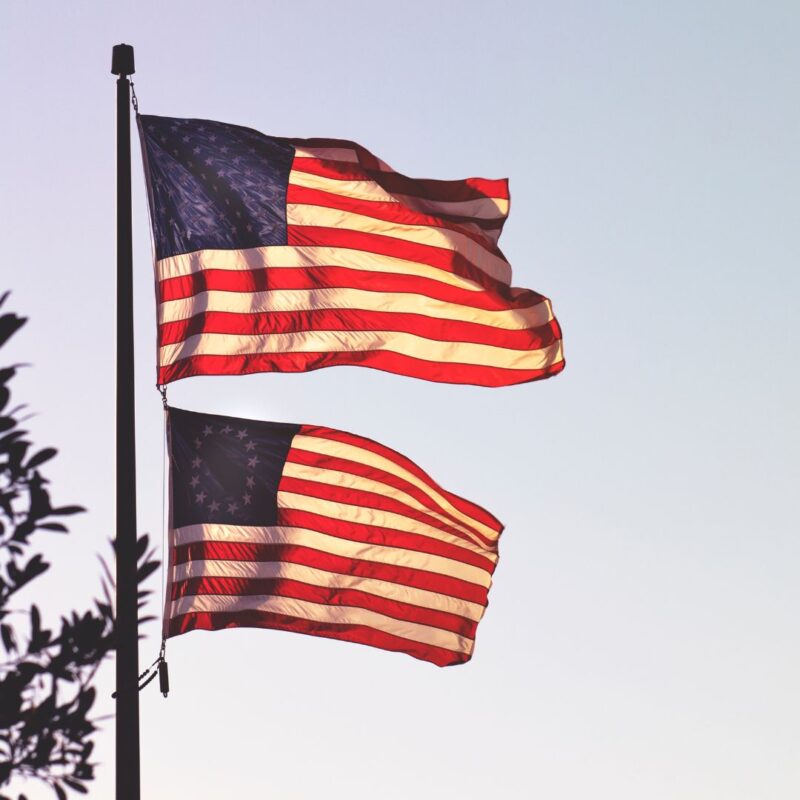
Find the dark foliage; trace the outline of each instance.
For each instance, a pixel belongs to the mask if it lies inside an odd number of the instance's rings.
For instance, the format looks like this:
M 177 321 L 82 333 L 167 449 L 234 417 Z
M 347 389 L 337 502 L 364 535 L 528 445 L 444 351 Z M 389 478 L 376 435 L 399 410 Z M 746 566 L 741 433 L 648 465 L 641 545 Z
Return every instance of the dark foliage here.
M 36 604 L 25 611 L 12 611 L 8 602 L 24 587 L 50 568 L 42 554 L 31 551 L 31 540 L 41 532 L 64 534 L 69 532 L 62 519 L 85 510 L 77 505 L 53 507 L 41 469 L 57 452 L 52 447 L 34 451 L 25 431 L 19 428 L 20 406 L 11 409 L 8 384 L 19 365 L 0 369 L 0 638 L 7 657 L 0 666 L 0 787 L 15 777 L 35 778 L 48 784 L 60 800 L 66 798 L 68 789 L 86 794 L 86 782 L 93 778 L 92 738 L 97 726 L 90 715 L 96 697 L 92 683 L 100 663 L 115 649 L 112 574 L 103 561 L 104 577 L 99 581 L 103 595 L 89 610 L 64 613 L 55 629 L 45 627 Z M 139 539 L 139 606 L 143 605 L 150 592 L 141 589 L 141 583 L 159 567 L 145 535 Z M 0 314 L 0 347 L 27 321 L 10 312 Z M 7 293 L 0 298 L 0 307 L 7 298 Z M 8 796 L 0 794 L 0 800 L 11 800 Z

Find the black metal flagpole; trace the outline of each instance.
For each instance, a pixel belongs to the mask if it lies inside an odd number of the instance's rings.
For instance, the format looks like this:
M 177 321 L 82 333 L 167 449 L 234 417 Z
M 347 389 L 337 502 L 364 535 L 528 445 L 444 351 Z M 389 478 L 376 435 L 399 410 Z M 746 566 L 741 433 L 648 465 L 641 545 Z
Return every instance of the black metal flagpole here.
M 111 72 L 119 76 L 117 80 L 117 356 L 116 379 L 116 800 L 140 800 L 138 675 L 138 633 L 136 533 L 136 494 L 132 261 L 131 157 L 130 146 L 130 77 L 134 72 L 134 54 L 132 45 L 120 44 L 113 47 Z

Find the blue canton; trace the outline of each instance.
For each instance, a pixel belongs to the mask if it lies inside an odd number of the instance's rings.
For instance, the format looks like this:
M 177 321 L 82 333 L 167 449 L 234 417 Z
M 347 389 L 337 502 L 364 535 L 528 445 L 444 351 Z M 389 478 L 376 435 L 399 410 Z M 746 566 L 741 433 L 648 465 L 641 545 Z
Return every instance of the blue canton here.
M 192 412 L 169 408 L 169 425 L 173 527 L 212 523 L 254 526 L 271 526 L 277 524 L 277 489 L 293 436 L 300 430 L 298 425 L 257 421 Z
M 142 115 L 139 121 L 145 152 L 156 253 L 158 259 L 204 249 L 234 249 L 286 244 L 286 193 L 294 152 L 292 146 L 254 130 L 221 122 Z

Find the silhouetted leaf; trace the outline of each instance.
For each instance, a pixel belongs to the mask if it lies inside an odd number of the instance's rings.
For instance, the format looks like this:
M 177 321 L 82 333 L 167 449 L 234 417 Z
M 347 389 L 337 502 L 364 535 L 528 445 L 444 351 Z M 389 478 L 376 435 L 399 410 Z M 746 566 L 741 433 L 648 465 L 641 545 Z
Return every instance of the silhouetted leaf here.
M 0 346 L 6 342 L 12 335 L 24 325 L 27 319 L 10 313 L 0 316 Z
M 137 571 L 137 582 L 141 583 L 159 567 L 159 562 L 147 562 L 139 567 Z
M 38 523 L 36 528 L 57 532 L 68 533 L 68 528 L 61 523 L 55 522 Z
M 55 448 L 49 447 L 51 448 L 44 448 L 37 453 L 28 461 L 26 465 L 29 470 L 31 470 L 39 466 L 55 456 L 58 452 Z
M 49 563 L 45 561 L 40 554 L 36 554 L 30 559 L 21 571 L 16 571 L 16 583 L 18 588 L 26 584 L 42 573 L 49 569 Z M 14 565 L 9 565 L 9 574 L 11 574 L 11 567 Z
M 16 542 L 25 542 L 35 530 L 35 519 L 28 518 L 16 527 L 12 540 Z
M 78 505 L 72 505 L 52 509 L 52 514 L 57 515 L 70 515 L 87 511 L 84 507 Z
M 11 627 L 8 624 L 4 623 L 0 625 L 0 637 L 2 640 L 5 650 L 9 653 L 15 652 L 17 648 L 14 633 Z
M 0 452 L 4 451 L 7 452 L 13 443 L 21 439 L 26 435 L 26 431 L 16 431 L 6 434 L 0 438 Z
M 147 550 L 149 542 L 149 538 L 148 534 L 142 534 L 137 540 L 136 551 L 136 555 L 137 561 L 141 560 Z

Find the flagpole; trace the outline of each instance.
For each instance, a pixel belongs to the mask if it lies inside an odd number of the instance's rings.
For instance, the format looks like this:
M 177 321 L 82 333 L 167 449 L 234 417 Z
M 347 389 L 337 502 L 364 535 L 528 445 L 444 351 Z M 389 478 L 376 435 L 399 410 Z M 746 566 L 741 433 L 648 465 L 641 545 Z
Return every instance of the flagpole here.
M 113 47 L 111 73 L 118 75 L 117 84 L 117 358 L 116 381 L 116 794 L 117 800 L 140 800 L 138 675 L 138 631 L 136 533 L 136 492 L 132 268 L 131 154 L 130 149 L 130 82 L 128 77 L 134 73 L 134 53 L 132 45 L 120 44 Z

